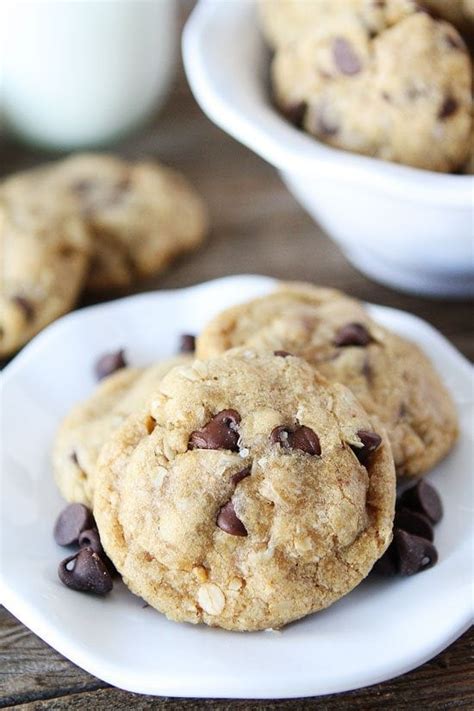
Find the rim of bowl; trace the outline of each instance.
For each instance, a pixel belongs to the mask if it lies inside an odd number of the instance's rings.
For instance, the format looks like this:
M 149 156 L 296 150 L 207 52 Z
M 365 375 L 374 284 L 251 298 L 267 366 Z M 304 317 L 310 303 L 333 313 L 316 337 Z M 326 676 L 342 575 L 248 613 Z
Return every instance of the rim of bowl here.
M 292 126 L 264 99 L 254 102 L 254 110 L 243 112 L 238 98 L 234 95 L 230 98 L 221 92 L 222 79 L 218 78 L 207 60 L 207 48 L 215 36 L 232 21 L 232 12 L 247 13 L 250 21 L 256 0 L 241 0 L 229 3 L 218 0 L 199 0 L 184 28 L 182 43 L 185 71 L 194 95 L 201 107 L 212 121 L 229 134 L 251 149 L 280 171 L 318 179 L 324 170 L 325 176 L 345 182 L 356 183 L 378 191 L 394 194 L 411 201 L 437 202 L 441 207 L 474 208 L 474 176 L 446 174 L 415 168 L 330 147 Z M 237 25 L 233 24 L 234 44 L 238 44 Z M 254 67 L 252 71 L 258 82 L 259 73 Z

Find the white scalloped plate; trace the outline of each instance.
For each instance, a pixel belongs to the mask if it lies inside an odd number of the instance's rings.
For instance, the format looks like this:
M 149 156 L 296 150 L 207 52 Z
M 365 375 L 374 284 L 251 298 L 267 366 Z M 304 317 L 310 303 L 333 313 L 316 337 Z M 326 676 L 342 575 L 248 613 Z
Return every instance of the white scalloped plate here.
M 369 580 L 327 610 L 292 625 L 281 632 L 237 633 L 170 622 L 118 584 L 106 599 L 75 593 L 62 586 L 56 576 L 57 563 L 65 554 L 52 540 L 51 529 L 62 502 L 52 480 L 49 457 L 52 438 L 60 419 L 76 401 L 88 395 L 95 386 L 90 369 L 98 354 L 124 345 L 132 364 L 142 365 L 173 353 L 180 333 L 198 331 L 219 309 L 270 291 L 274 281 L 264 277 L 244 276 L 224 278 L 187 289 L 144 294 L 74 312 L 44 330 L 5 370 L 3 378 L 0 550 L 0 599 L 10 611 L 54 648 L 83 668 L 107 682 L 130 691 L 171 696 L 275 698 L 325 694 L 344 691 L 386 680 L 418 666 L 446 647 L 469 626 L 472 616 L 472 479 L 472 373 L 470 365 L 437 331 L 416 317 L 389 308 L 371 307 L 374 316 L 383 324 L 418 342 L 434 360 L 458 404 L 463 434 L 454 452 L 430 476 L 442 494 L 446 513 L 435 534 L 440 556 L 439 565 L 415 577 L 393 581 Z

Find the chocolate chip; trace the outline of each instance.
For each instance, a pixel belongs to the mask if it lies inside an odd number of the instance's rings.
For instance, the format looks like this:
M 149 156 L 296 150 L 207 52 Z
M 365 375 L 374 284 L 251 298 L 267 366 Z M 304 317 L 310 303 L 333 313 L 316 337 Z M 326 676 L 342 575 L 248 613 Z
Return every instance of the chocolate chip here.
M 273 444 L 280 444 L 283 449 L 298 449 L 307 454 L 321 456 L 321 448 L 319 439 L 315 432 L 310 428 L 305 426 L 296 426 L 294 429 L 286 426 L 277 426 L 271 433 L 270 438 Z
M 238 451 L 238 441 L 239 439 L 238 426 L 241 420 L 239 413 L 231 408 L 220 412 L 213 417 L 202 429 L 192 432 L 189 439 L 189 449 L 227 449 L 233 451 Z
M 357 323 L 349 323 L 339 329 L 335 335 L 333 343 L 338 347 L 353 346 L 367 346 L 372 340 L 371 336 L 367 329 L 363 324 Z
M 221 507 L 216 520 L 217 526 L 230 535 L 239 536 L 243 537 L 248 535 L 245 527 L 241 520 L 237 516 L 232 501 L 229 501 L 228 503 Z
M 412 511 L 403 507 L 402 509 L 396 511 L 394 523 L 395 528 L 400 529 L 406 532 L 423 538 L 431 542 L 434 540 L 434 531 L 431 523 L 427 517 L 420 513 Z
M 303 101 L 290 105 L 286 105 L 281 109 L 283 114 L 287 120 L 298 128 L 302 127 L 305 115 L 307 108 L 307 103 L 304 101 Z
M 425 539 L 401 530 L 396 530 L 394 534 L 394 542 L 398 557 L 398 572 L 402 575 L 406 576 L 415 574 L 431 567 L 436 564 L 438 557 L 437 550 L 431 542 Z
M 191 334 L 182 334 L 180 338 L 179 347 L 179 351 L 182 353 L 194 353 L 195 349 L 195 336 Z
M 96 553 L 101 556 L 103 556 L 104 552 L 97 529 L 92 528 L 81 532 L 78 539 L 78 543 L 81 548 L 85 547 L 89 547 Z
M 63 560 L 60 564 L 58 570 L 58 575 L 61 581 L 68 587 L 77 591 L 90 592 L 102 595 L 109 593 L 113 586 L 112 578 L 106 565 L 97 553 L 90 548 L 82 548 L 78 553 Z
M 384 576 L 395 576 L 398 572 L 398 558 L 396 549 L 392 541 L 387 549 L 381 558 L 377 560 L 372 569 L 372 572 Z
M 372 453 L 380 446 L 382 439 L 377 433 L 365 430 L 359 430 L 357 434 L 362 443 L 363 447 L 357 447 L 351 444 L 351 448 L 357 458 L 362 465 L 366 465 Z
M 34 318 L 35 312 L 33 304 L 27 299 L 22 296 L 18 295 L 13 297 L 12 296 L 12 301 L 20 308 L 23 313 L 24 317 L 27 322 L 31 322 Z
M 95 528 L 91 528 L 81 533 L 78 540 L 79 546 L 82 548 L 90 548 L 102 559 L 110 573 L 113 576 L 117 574 L 115 567 L 106 554 L 102 546 L 98 530 Z
M 79 464 L 77 453 L 75 450 L 71 452 L 70 457 L 71 461 L 77 466 L 81 466 Z
M 234 485 L 235 486 L 246 477 L 250 476 L 251 472 L 251 467 L 247 467 L 245 468 L 239 472 L 233 475 L 230 480 Z
M 53 533 L 54 539 L 59 545 L 64 546 L 72 545 L 77 543 L 82 532 L 92 528 L 94 524 L 92 513 L 85 505 L 78 503 L 71 503 L 59 515 L 55 524 Z
M 430 522 L 435 524 L 439 522 L 443 515 L 443 508 L 441 500 L 435 488 L 422 479 L 414 486 L 404 492 L 400 498 L 400 505 L 408 508 L 411 510 L 422 514 L 428 518 Z
M 444 120 L 448 118 L 457 112 L 459 106 L 458 102 L 455 98 L 451 96 L 447 96 L 444 100 L 440 108 L 438 113 L 438 117 L 440 120 Z
M 274 353 L 275 356 L 277 356 L 285 358 L 292 355 L 292 354 L 284 350 L 275 350 Z
M 334 62 L 340 72 L 346 75 L 355 75 L 361 71 L 361 63 L 354 50 L 353 46 L 343 37 L 337 37 L 333 42 L 333 56 Z
M 119 351 L 107 353 L 99 358 L 95 366 L 95 373 L 98 380 L 100 380 L 110 375 L 118 370 L 127 366 L 126 360 L 124 356 L 124 349 L 117 350 Z

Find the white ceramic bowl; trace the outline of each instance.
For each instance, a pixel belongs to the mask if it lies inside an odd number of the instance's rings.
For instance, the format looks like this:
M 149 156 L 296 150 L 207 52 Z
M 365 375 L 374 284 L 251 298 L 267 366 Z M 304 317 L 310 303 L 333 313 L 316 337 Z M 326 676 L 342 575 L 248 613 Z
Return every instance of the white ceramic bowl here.
M 438 296 L 464 296 L 474 294 L 473 234 L 474 220 L 474 180 L 471 176 L 439 174 L 381 161 L 332 148 L 297 130 L 281 117 L 270 103 L 268 88 L 268 52 L 259 31 L 254 0 L 201 0 L 188 22 L 183 37 L 183 52 L 186 71 L 192 90 L 203 109 L 214 122 L 277 168 L 289 189 L 307 210 L 329 233 L 356 267 L 375 280 L 405 291 Z

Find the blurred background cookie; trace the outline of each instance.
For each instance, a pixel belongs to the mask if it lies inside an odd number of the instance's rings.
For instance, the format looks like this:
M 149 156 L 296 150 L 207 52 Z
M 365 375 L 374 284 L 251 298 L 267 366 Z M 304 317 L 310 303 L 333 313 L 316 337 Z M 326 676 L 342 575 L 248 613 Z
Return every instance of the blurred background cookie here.
M 453 26 L 434 19 L 425 13 L 414 13 L 374 37 L 369 28 L 346 14 L 341 15 L 335 25 L 323 25 L 315 32 L 305 32 L 294 41 L 278 49 L 272 65 L 273 97 L 283 113 L 314 136 L 333 146 L 429 170 L 448 172 L 459 170 L 468 160 L 471 123 L 471 62 L 462 38 Z
M 151 161 L 130 163 L 112 155 L 90 154 L 78 154 L 52 167 L 55 178 L 62 189 L 69 188 L 77 200 L 80 213 L 90 233 L 93 249 L 85 289 L 94 291 L 111 290 L 129 286 L 137 281 L 157 274 L 167 267 L 173 259 L 199 246 L 205 237 L 208 225 L 206 209 L 201 199 L 181 173 Z
M 84 282 L 90 254 L 90 240 L 89 233 L 75 209 L 74 201 L 65 190 L 52 192 L 29 172 L 11 178 L 0 185 L 0 356 L 7 356 L 19 348 L 49 323 L 69 310 L 74 306 Z

